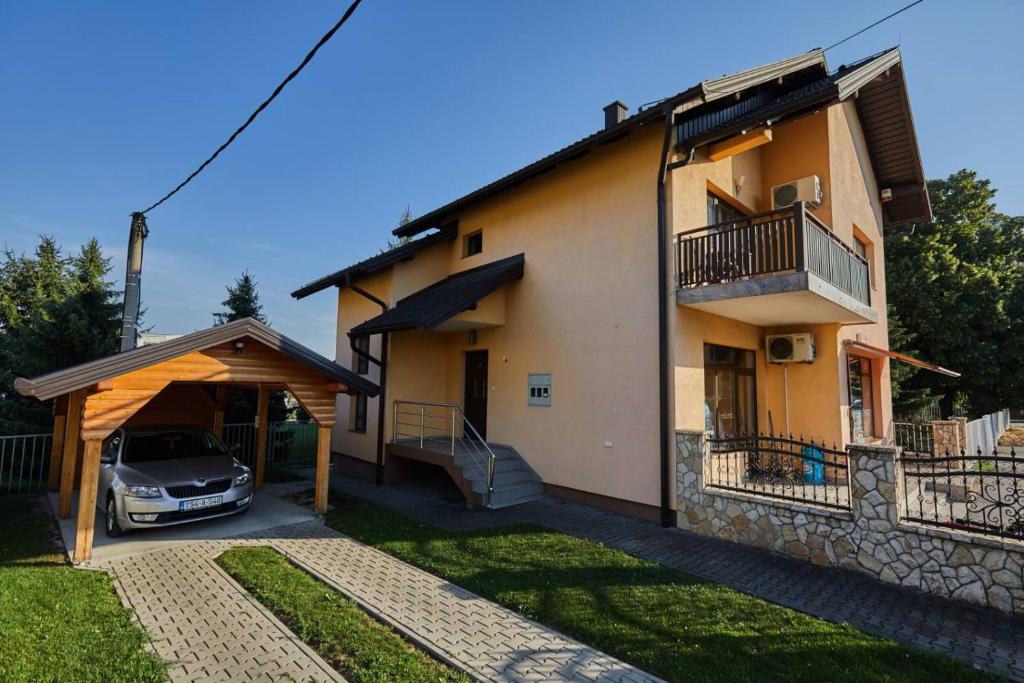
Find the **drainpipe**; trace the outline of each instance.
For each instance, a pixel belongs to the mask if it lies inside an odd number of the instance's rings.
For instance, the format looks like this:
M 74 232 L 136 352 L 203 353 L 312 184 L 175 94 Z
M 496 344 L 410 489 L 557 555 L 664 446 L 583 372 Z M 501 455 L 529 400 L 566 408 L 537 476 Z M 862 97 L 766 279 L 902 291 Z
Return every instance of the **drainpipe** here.
M 375 481 L 375 485 L 380 486 L 383 482 L 384 454 L 384 438 L 386 403 L 387 361 L 389 334 L 381 333 L 381 354 L 379 360 L 357 348 L 355 338 L 349 333 L 350 346 L 357 355 L 365 358 L 379 368 L 378 420 L 377 431 Z M 379 305 L 384 313 L 389 310 L 386 302 L 354 284 L 350 275 L 346 275 L 346 285 L 350 290 Z
M 667 248 L 668 234 L 666 203 L 666 179 L 668 171 L 686 165 L 692 160 L 694 149 L 690 149 L 688 156 L 684 160 L 674 163 L 669 169 L 668 164 L 673 126 L 673 113 L 676 102 L 670 101 L 664 105 L 665 125 L 657 185 L 658 292 L 659 378 L 660 456 L 660 475 L 661 527 L 675 526 L 671 505 L 672 452 L 669 407 L 669 345 Z

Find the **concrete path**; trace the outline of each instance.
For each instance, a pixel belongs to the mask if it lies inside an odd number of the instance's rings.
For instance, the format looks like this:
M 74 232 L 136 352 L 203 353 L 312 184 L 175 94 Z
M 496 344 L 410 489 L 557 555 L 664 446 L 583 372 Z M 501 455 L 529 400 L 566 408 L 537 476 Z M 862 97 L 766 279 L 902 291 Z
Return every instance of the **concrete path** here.
M 953 656 L 975 667 L 1024 682 L 1024 619 L 889 585 L 853 573 L 831 568 L 821 568 L 750 547 L 709 538 L 551 497 L 500 510 L 469 510 L 440 489 L 415 483 L 377 487 L 364 481 L 334 474 L 331 481 L 331 490 L 342 490 L 452 531 L 521 523 L 533 523 L 613 547 L 711 581 L 721 583 L 781 605 L 837 623 L 845 623 L 866 632 L 887 637 L 904 644 Z
M 403 562 L 342 535 L 314 521 L 246 532 L 237 538 L 156 539 L 144 544 L 140 533 L 128 550 L 118 550 L 115 542 L 86 565 L 113 573 L 122 600 L 134 609 L 159 655 L 174 662 L 171 680 L 289 680 L 312 681 L 342 680 L 334 671 L 243 590 L 212 561 L 217 555 L 237 545 L 268 545 L 286 554 L 291 560 L 342 592 L 424 649 L 485 681 L 658 681 L 654 677 Z M 291 506 L 280 499 L 272 505 Z

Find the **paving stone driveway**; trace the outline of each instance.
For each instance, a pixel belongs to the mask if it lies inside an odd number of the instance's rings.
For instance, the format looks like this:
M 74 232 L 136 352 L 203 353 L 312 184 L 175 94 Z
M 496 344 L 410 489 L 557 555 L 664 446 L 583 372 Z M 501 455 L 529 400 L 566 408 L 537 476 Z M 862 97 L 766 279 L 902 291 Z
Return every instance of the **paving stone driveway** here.
M 172 680 L 341 680 L 336 673 L 221 571 L 212 559 L 231 546 L 250 544 L 274 546 L 301 566 L 319 576 L 437 656 L 488 681 L 658 681 L 654 677 L 407 564 L 314 522 L 264 530 L 236 539 L 202 541 L 94 564 L 114 573 L 122 599 L 135 609 L 158 654 L 177 663 L 171 671 Z
M 331 489 L 346 491 L 424 521 L 453 531 L 518 523 L 533 523 L 582 538 L 595 541 L 711 581 L 722 583 L 775 603 L 837 623 L 841 623 L 909 645 L 950 655 L 978 668 L 988 670 L 1018 681 L 1024 681 L 1024 619 L 889 585 L 840 569 L 819 567 L 754 548 L 673 529 L 664 529 L 650 522 L 551 497 L 503 509 L 475 511 L 467 510 L 464 504 L 447 499 L 437 489 L 414 483 L 377 487 L 367 482 L 335 474 L 331 480 Z

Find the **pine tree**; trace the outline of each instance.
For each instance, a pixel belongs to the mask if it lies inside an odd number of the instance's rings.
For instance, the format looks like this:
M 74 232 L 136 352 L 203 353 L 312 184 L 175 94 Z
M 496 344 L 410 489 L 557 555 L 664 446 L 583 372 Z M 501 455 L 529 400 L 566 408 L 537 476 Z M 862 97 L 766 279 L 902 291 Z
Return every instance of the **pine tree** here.
M 263 308 L 259 300 L 256 281 L 246 269 L 240 277 L 236 279 L 234 285 L 225 287 L 229 296 L 221 304 L 227 309 L 223 312 L 213 314 L 216 326 L 244 318 L 249 317 L 267 325 L 268 321 L 263 312 Z
M 120 307 L 117 300 L 118 293 L 106 279 L 111 269 L 96 240 L 91 240 L 71 259 L 60 257 L 60 249 L 52 239 L 43 237 L 34 258 L 16 257 L 9 253 L 3 268 L 4 279 L 0 280 L 0 289 L 7 302 L 17 302 L 5 309 L 4 327 L 0 333 L 0 359 L 4 370 L 0 377 L 0 433 L 22 433 L 48 430 L 51 420 L 49 405 L 30 398 L 24 398 L 12 390 L 15 376 L 32 377 L 113 354 L 116 350 L 120 324 Z M 24 282 L 31 282 L 33 287 L 25 288 Z
M 389 237 L 385 248 L 381 249 L 379 253 L 385 253 L 404 245 L 412 241 L 412 237 L 406 236 L 404 237 Z M 412 221 L 412 213 L 408 204 L 403 211 L 396 227 L 402 227 Z

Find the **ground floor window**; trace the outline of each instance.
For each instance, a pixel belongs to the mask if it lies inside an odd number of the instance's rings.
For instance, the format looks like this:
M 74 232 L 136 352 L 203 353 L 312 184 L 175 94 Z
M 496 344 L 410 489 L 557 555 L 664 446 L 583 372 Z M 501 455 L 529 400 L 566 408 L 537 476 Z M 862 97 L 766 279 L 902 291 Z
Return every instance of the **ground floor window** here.
M 352 430 L 358 432 L 365 432 L 367 420 L 367 395 L 362 393 L 358 393 L 353 397 L 354 407 L 352 421 Z
M 859 443 L 875 437 L 874 422 L 874 399 L 872 373 L 872 361 L 867 358 L 850 355 L 848 362 L 849 409 L 851 436 L 852 440 Z
M 716 438 L 729 438 L 757 433 L 757 419 L 754 352 L 746 350 L 710 344 L 704 344 L 705 383 L 705 429 L 712 432 Z

